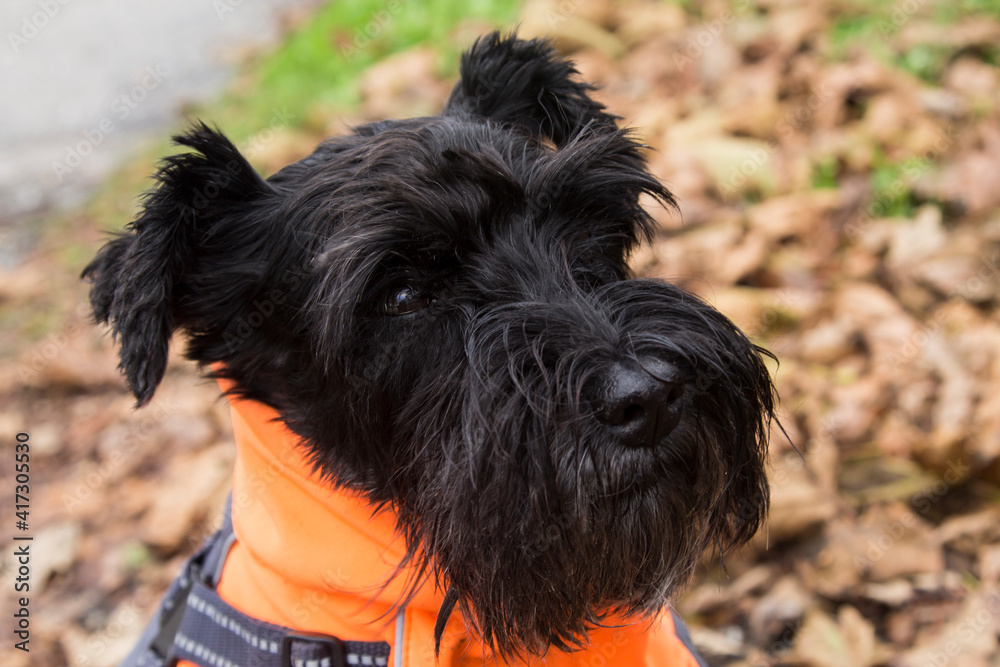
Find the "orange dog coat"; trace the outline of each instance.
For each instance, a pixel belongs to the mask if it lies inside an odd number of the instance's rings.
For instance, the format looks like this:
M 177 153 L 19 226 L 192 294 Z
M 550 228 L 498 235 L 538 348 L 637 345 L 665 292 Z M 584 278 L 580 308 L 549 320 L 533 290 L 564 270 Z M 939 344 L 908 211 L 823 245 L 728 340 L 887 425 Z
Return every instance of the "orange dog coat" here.
M 403 609 L 394 608 L 404 591 L 407 573 L 391 578 L 404 552 L 403 539 L 396 534 L 393 516 L 387 510 L 373 516 L 371 507 L 360 495 L 322 483 L 304 457 L 296 436 L 281 423 L 275 410 L 254 401 L 230 399 L 237 452 L 232 499 L 232 517 L 236 540 L 225 562 L 217 592 L 226 602 L 249 616 L 302 631 L 319 632 L 354 641 L 390 643 L 389 665 L 411 667 L 459 667 L 501 664 L 490 658 L 487 649 L 467 632 L 462 618 L 454 614 L 444 634 L 439 656 L 435 657 L 433 629 L 444 594 L 427 582 Z M 592 631 L 587 647 L 572 653 L 550 650 L 545 656 L 508 664 L 556 667 L 618 665 L 633 667 L 699 667 L 692 651 L 678 635 L 671 613 L 652 623 L 646 621 Z M 184 660 L 183 667 L 195 667 Z

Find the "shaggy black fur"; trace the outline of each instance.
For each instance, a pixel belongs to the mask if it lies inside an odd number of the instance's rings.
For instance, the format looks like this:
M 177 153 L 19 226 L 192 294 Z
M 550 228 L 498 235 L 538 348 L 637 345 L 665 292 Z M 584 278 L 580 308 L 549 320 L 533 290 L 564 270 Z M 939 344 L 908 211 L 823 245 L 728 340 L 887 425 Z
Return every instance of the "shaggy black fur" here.
M 140 405 L 149 401 L 164 373 L 169 339 L 177 328 L 188 333 L 188 356 L 204 365 L 220 363 L 243 395 L 276 407 L 330 483 L 361 490 L 375 506 L 391 506 L 409 546 L 408 562 L 447 591 L 438 632 L 455 606 L 499 655 L 575 648 L 607 614 L 653 615 L 684 587 L 706 545 L 724 549 L 748 541 L 765 515 L 769 495 L 763 466 L 774 405 L 772 384 L 758 349 L 725 317 L 689 293 L 663 282 L 631 279 L 625 258 L 656 226 L 638 201 L 644 193 L 672 206 L 672 195 L 649 174 L 639 146 L 575 79 L 576 71 L 545 43 L 492 35 L 478 41 L 462 59 L 461 76 L 442 116 L 371 123 L 320 145 L 314 153 L 263 181 L 223 135 L 201 124 L 175 141 L 194 150 L 166 159 L 138 217 L 85 270 L 97 319 L 111 324 L 121 346 L 121 368 Z

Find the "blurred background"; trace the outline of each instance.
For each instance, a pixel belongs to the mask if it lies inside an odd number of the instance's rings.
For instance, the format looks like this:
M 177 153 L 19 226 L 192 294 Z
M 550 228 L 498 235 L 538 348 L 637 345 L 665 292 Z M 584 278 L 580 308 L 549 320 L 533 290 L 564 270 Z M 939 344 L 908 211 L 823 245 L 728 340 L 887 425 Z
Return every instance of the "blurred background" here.
M 434 114 L 455 81 L 459 51 L 492 27 L 520 25 L 523 36 L 548 35 L 601 90 L 597 95 L 649 144 L 652 169 L 679 197 L 680 214 L 656 210 L 662 232 L 632 260 L 636 272 L 677 282 L 716 305 L 781 360 L 774 371 L 787 436 L 776 431 L 771 446 L 772 511 L 768 526 L 749 547 L 725 559 L 706 558 L 693 588 L 677 605 L 712 666 L 1000 666 L 1000 0 L 681 0 L 255 1 L 6 0 L 0 8 L 0 432 L 4 441 L 3 507 L 13 507 L 13 435 L 26 430 L 31 441 L 31 654 L 12 649 L 14 516 L 2 519 L 3 665 L 111 666 L 127 652 L 182 560 L 214 529 L 234 461 L 228 412 L 216 389 L 176 354 L 153 404 L 136 413 L 119 374 L 108 333 L 91 325 L 79 272 L 106 238 L 131 219 L 157 159 L 170 151 L 168 136 L 194 117 L 218 124 L 265 175 L 307 154 L 323 138 L 370 119 Z

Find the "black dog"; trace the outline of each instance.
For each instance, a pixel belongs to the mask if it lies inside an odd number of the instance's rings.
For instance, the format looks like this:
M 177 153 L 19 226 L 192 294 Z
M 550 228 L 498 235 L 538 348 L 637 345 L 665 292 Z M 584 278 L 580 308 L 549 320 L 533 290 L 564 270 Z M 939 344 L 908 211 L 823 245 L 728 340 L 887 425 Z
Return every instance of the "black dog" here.
M 235 394 L 275 407 L 329 484 L 361 491 L 375 507 L 392 508 L 408 547 L 408 559 L 447 591 L 436 633 L 456 606 L 485 643 L 502 656 L 578 647 L 609 613 L 652 617 L 686 585 L 705 547 L 722 550 L 745 543 L 759 527 L 769 503 L 764 461 L 775 396 L 762 354 L 727 318 L 694 296 L 668 283 L 631 278 L 626 260 L 636 245 L 655 236 L 655 223 L 638 201 L 644 193 L 670 206 L 674 198 L 647 170 L 641 147 L 575 78 L 576 70 L 543 43 L 492 34 L 464 54 L 460 79 L 441 116 L 370 123 L 320 145 L 312 155 L 262 180 L 224 136 L 202 124 L 175 140 L 194 151 L 167 158 L 137 218 L 86 267 L 96 319 L 110 323 L 121 345 L 121 368 L 140 406 L 150 400 L 165 371 L 169 339 L 178 328 L 189 335 L 187 356 L 235 383 Z

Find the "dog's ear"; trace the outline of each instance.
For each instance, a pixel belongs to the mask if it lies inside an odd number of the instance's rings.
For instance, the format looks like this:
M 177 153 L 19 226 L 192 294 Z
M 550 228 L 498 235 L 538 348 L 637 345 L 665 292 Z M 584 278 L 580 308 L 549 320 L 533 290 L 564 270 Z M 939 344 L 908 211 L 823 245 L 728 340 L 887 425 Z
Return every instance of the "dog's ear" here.
M 182 136 L 173 137 L 176 143 L 195 150 L 166 158 L 156 175 L 157 185 L 144 196 L 141 212 L 121 234 L 106 244 L 82 274 L 92 282 L 90 298 L 96 320 L 111 324 L 115 338 L 120 342 L 120 367 L 140 407 L 150 400 L 165 371 L 170 337 L 177 327 L 205 321 L 213 304 L 222 311 L 225 294 L 236 292 L 248 269 L 237 258 L 248 254 L 248 244 L 260 243 L 253 231 L 244 228 L 243 221 L 275 193 L 225 136 L 201 123 Z M 209 292 L 203 298 L 193 297 L 194 292 Z
M 531 134 L 549 137 L 558 147 L 589 125 L 614 128 L 615 117 L 605 112 L 603 105 L 593 100 L 588 93 L 595 87 L 577 80 L 578 72 L 569 61 L 557 56 L 549 43 L 541 40 L 519 40 L 515 35 L 503 36 L 497 31 L 481 38 L 462 56 L 460 68 L 461 76 L 446 105 L 444 114 L 472 114 L 522 126 Z

